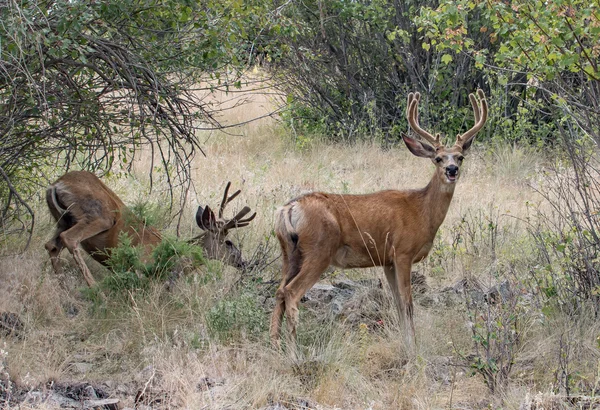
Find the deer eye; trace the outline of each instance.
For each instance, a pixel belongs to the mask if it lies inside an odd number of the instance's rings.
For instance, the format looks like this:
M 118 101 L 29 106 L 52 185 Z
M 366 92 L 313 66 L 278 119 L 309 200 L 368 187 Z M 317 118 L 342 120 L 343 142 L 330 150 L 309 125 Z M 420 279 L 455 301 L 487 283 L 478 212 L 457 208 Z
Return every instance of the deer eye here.
M 464 159 L 464 157 L 462 156 L 460 156 L 456 159 L 460 162 L 462 162 Z
M 435 159 L 436 163 L 440 163 L 442 160 L 442 158 L 440 157 L 436 157 Z

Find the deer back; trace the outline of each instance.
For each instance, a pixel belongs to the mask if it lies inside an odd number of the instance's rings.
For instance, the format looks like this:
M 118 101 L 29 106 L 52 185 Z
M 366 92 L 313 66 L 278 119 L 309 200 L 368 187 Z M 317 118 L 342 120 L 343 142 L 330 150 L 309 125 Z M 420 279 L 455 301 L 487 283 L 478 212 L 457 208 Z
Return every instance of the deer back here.
M 292 201 L 280 209 L 277 221 L 276 232 L 283 238 L 295 232 L 301 239 L 301 247 L 311 246 L 305 241 L 319 242 L 322 236 L 336 244 L 331 247 L 337 251 L 332 263 L 342 267 L 364 267 L 390 264 L 394 255 L 398 253 L 416 254 L 434 238 L 437 227 L 445 215 L 445 211 L 438 216 L 427 211 L 437 212 L 437 209 L 425 208 L 426 196 L 425 190 L 404 191 L 388 190 L 364 195 L 332 194 L 318 192 L 305 195 Z

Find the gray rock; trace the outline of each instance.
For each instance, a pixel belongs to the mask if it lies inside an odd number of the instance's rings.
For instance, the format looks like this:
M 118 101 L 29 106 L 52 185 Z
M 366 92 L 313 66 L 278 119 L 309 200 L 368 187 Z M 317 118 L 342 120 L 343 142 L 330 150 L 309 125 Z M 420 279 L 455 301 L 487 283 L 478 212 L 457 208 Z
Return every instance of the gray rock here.
M 71 363 L 70 367 L 71 366 L 75 372 L 83 374 L 87 374 L 88 373 L 93 369 L 94 365 L 90 363 L 78 362 L 75 363 Z
M 85 400 L 82 406 L 86 409 L 112 410 L 118 410 L 119 399 L 104 399 L 100 400 Z

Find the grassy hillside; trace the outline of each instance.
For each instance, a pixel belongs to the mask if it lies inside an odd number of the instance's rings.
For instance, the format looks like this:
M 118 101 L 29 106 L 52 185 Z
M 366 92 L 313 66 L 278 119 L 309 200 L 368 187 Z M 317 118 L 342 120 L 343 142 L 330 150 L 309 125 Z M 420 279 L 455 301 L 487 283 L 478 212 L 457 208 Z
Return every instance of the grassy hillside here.
M 426 291 L 416 296 L 417 355 L 406 354 L 386 283 L 381 269 L 332 271 L 323 276 L 324 283 L 335 283 L 345 278 L 367 284 L 355 292 L 341 314 L 332 314 L 330 305 L 310 302 L 301 308 L 299 334 L 303 357 L 295 361 L 268 346 L 268 322 L 280 269 L 279 250 L 272 232 L 275 208 L 303 192 L 317 190 L 346 193 L 364 193 L 384 189 L 420 188 L 427 183 L 434 169 L 429 161 L 412 156 L 402 145 L 384 150 L 373 143 L 327 144 L 315 137 L 299 139 L 268 119 L 222 133 L 207 133 L 204 148 L 208 157 L 195 160 L 194 191 L 189 195 L 180 232 L 185 239 L 199 233 L 193 218 L 197 204 L 217 206 L 227 180 L 243 192 L 230 206 L 229 213 L 247 204 L 259 214 L 249 227 L 232 232 L 232 239 L 257 266 L 246 276 L 213 260 L 178 280 L 170 291 L 161 280 L 143 292 L 122 292 L 102 303 L 85 291 L 83 279 L 66 251 L 62 255 L 68 265 L 66 278 L 55 277 L 43 247 L 54 227 L 43 201 L 38 206 L 39 220 L 31 247 L 23 254 L 14 254 L 17 245 L 6 246 L 0 260 L 0 312 L 16 313 L 24 325 L 17 335 L 4 333 L 0 338 L 0 399 L 22 408 L 55 408 L 61 405 L 47 393 L 85 382 L 120 400 L 122 407 L 134 407 L 135 400 L 155 408 L 228 409 L 255 408 L 383 409 L 400 408 L 428 409 L 433 408 L 562 408 L 564 390 L 591 397 L 599 382 L 598 324 L 591 318 L 574 322 L 556 309 L 543 309 L 531 286 L 529 274 L 537 262 L 526 221 L 546 205 L 536 191 L 545 162 L 539 153 L 513 146 L 485 148 L 476 145 L 468 156 L 450 210 L 428 259 L 413 268 L 427 279 Z M 106 182 L 128 205 L 147 200 L 160 226 L 174 234 L 176 226 L 164 209 L 167 185 L 158 179 L 150 196 L 144 169 L 150 159 L 141 158 L 132 177 L 107 177 Z M 226 113 L 225 123 L 251 117 L 270 109 L 267 97 Z M 88 260 L 96 279 L 110 274 L 108 270 Z M 488 302 L 495 289 L 499 289 L 501 302 Z M 504 295 L 501 285 L 507 283 L 511 291 Z

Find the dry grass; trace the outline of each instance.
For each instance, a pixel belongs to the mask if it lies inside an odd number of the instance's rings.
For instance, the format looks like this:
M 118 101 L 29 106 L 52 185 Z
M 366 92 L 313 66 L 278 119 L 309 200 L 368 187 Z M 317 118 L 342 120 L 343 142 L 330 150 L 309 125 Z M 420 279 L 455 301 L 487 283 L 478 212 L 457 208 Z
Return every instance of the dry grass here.
M 402 335 L 390 305 L 389 294 L 384 290 L 383 328 L 374 330 L 333 321 L 326 324 L 303 311 L 300 329 L 304 355 L 297 362 L 269 347 L 266 328 L 253 336 L 242 332 L 229 341 L 214 337 L 207 318 L 216 305 L 239 293 L 238 273 L 226 267 L 220 279 L 207 285 L 194 280 L 206 272 L 179 281 L 172 293 L 166 293 L 162 284 L 157 284 L 144 295 L 128 295 L 99 308 L 76 289 L 84 284 L 73 267 L 63 287 L 52 273 L 42 246 L 53 226 L 42 204 L 33 248 L 25 254 L 0 258 L 0 310 L 19 314 L 26 328 L 21 338 L 5 337 L 0 346 L 7 354 L 4 365 L 19 387 L 38 386 L 53 380 L 107 382 L 122 396 L 124 406 L 133 407 L 133 396 L 141 387 L 162 398 L 163 407 L 218 409 L 260 408 L 276 402 L 292 408 L 343 409 L 389 409 L 480 408 L 501 403 L 507 408 L 518 408 L 528 391 L 550 391 L 552 367 L 560 335 L 572 335 L 572 366 L 581 366 L 581 377 L 593 384 L 598 354 L 595 338 L 600 327 L 592 321 L 584 327 L 549 321 L 528 333 L 517 368 L 507 390 L 492 396 L 479 376 L 468 377 L 468 369 L 460 365 L 457 352 L 471 349 L 471 337 L 462 307 L 422 306 L 417 298 L 416 321 L 418 344 L 415 357 L 403 352 Z M 274 244 L 272 233 L 274 209 L 298 194 L 313 190 L 364 193 L 386 188 L 417 188 L 425 185 L 434 169 L 428 161 L 414 157 L 401 146 L 382 151 L 376 144 L 332 145 L 317 140 L 300 150 L 273 121 L 264 121 L 227 133 L 207 133 L 204 148 L 208 157 L 196 159 L 193 173 L 195 190 L 188 199 L 182 234 L 186 238 L 198 232 L 192 217 L 197 204 L 217 205 L 227 180 L 242 191 L 229 213 L 247 204 L 259 213 L 251 227 L 234 232 L 233 238 L 249 255 L 268 239 Z M 536 155 L 509 148 L 496 156 L 475 150 L 467 159 L 464 172 L 435 249 L 437 253 L 415 269 L 427 275 L 429 284 L 436 291 L 470 274 L 484 281 L 490 277 L 490 254 L 457 251 L 448 245 L 466 213 L 525 216 L 527 212 L 526 201 L 540 201 L 524 182 L 535 165 Z M 138 159 L 136 177 L 108 179 L 108 183 L 128 204 L 147 196 L 146 159 Z M 503 239 L 497 250 L 503 261 L 517 263 L 526 248 L 519 243 L 522 228 L 512 218 L 502 217 Z M 238 121 L 268 111 L 270 102 L 265 97 L 230 113 L 222 121 Z M 258 313 L 266 322 L 271 304 L 264 298 L 274 291 L 267 288 L 254 295 Z M 346 273 L 353 278 L 384 278 L 378 268 Z M 266 280 L 278 276 L 278 261 L 259 274 Z M 151 197 L 160 205 L 167 187 L 159 182 Z M 97 278 L 108 273 L 98 266 L 92 272 Z M 495 165 L 499 161 L 505 165 L 500 173 Z M 37 404 L 35 408 L 51 408 L 46 404 Z M 279 252 L 273 247 L 272 258 Z

